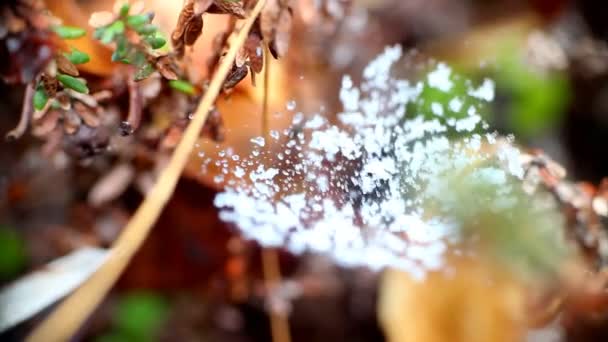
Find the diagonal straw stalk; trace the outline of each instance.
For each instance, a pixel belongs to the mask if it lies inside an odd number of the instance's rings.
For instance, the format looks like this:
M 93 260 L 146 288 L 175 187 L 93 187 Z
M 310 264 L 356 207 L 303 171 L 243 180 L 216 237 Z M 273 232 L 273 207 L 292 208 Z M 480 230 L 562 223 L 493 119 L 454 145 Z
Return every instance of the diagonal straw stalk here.
M 223 83 L 232 65 L 238 51 L 243 44 L 254 22 L 267 0 L 258 0 L 256 5 L 238 32 L 232 33 L 236 36 L 228 52 L 222 61 L 181 140 L 173 154 L 169 163 L 159 177 L 156 183 L 112 246 L 108 259 L 93 276 L 56 308 L 45 321 L 38 326 L 26 340 L 32 342 L 47 342 L 66 341 L 70 339 L 98 305 L 117 280 L 145 239 L 168 201 L 172 195 L 179 178 L 187 162 L 207 117 L 208 113 L 220 91 Z

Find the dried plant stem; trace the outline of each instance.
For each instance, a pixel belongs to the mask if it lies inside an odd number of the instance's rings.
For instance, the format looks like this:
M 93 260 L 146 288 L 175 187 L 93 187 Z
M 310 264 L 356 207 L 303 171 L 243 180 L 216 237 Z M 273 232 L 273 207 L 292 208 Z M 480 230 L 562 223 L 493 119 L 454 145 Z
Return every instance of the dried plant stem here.
M 265 285 L 268 294 L 275 290 L 277 285 L 279 285 L 281 278 L 278 251 L 272 248 L 262 248 L 262 263 Z M 270 317 L 272 340 L 274 342 L 291 342 L 291 338 L 288 321 L 287 317 L 284 314 L 277 312 L 270 308 Z
M 262 263 L 264 280 L 267 293 L 271 294 L 281 282 L 281 277 L 279 259 L 277 250 L 273 248 L 262 248 Z M 270 148 L 269 131 L 269 105 L 270 73 L 270 53 L 265 43 L 264 60 L 264 84 L 263 93 L 262 116 L 262 136 L 269 142 L 265 145 Z M 288 320 L 283 314 L 275 312 L 271 307 L 270 312 L 270 317 L 272 340 L 275 342 L 291 342 Z
M 269 95 L 270 73 L 270 64 L 271 66 L 270 58 L 270 54 L 266 44 L 264 44 L 265 48 L 264 49 L 264 83 L 263 93 L 262 114 L 262 136 L 266 139 L 268 138 L 269 128 L 269 109 L 268 105 L 269 101 Z
M 206 120 L 208 113 L 221 89 L 222 84 L 232 65 L 239 49 L 243 44 L 255 20 L 265 4 L 267 0 L 259 0 L 250 15 L 243 23 L 230 48 L 219 67 L 201 101 L 193 118 L 185 132 L 170 161 L 159 177 L 157 181 L 118 238 L 112 246 L 108 259 L 94 275 L 77 290 L 60 304 L 50 316 L 28 336 L 27 341 L 40 342 L 68 341 L 97 306 L 116 281 L 146 237 L 173 193 L 178 180 L 188 160 L 202 128 Z
M 6 138 L 7 140 L 11 141 L 15 140 L 19 138 L 24 134 L 27 129 L 32 117 L 33 111 L 33 101 L 35 90 L 34 80 L 26 86 L 24 97 L 24 100 L 21 114 L 19 122 L 16 128 L 7 133 Z

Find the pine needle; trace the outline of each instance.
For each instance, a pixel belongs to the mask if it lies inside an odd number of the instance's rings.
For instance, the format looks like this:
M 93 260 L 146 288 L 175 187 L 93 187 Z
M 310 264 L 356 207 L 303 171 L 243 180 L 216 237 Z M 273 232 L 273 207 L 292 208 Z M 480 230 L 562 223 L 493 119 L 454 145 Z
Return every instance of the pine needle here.
M 258 0 L 257 4 L 238 32 L 233 33 L 236 37 L 228 52 L 222 61 L 200 103 L 194 116 L 172 156 L 171 160 L 159 177 L 156 183 L 113 245 L 107 261 L 94 275 L 77 290 L 60 304 L 32 333 L 26 340 L 33 342 L 46 342 L 67 341 L 73 336 L 98 305 L 117 280 L 145 239 L 173 193 L 176 185 L 192 151 L 207 117 L 208 113 L 220 91 L 224 80 L 230 69 L 238 51 L 243 44 L 255 20 L 265 4 L 267 0 Z

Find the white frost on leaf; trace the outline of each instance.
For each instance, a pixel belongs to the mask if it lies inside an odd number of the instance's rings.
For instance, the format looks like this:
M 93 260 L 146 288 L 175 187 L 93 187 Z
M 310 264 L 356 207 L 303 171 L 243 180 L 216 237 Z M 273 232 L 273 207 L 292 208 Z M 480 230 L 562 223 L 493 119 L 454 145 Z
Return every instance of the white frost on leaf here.
M 361 84 L 357 86 L 349 75 L 343 78 L 339 95 L 343 111 L 337 114 L 339 124 L 333 124 L 320 114 L 313 114 L 306 119 L 304 113 L 295 113 L 290 130 L 286 130 L 278 153 L 263 149 L 266 142 L 263 138 L 252 138 L 253 152 L 238 159 L 238 166 L 232 169 L 236 178 L 214 199 L 222 220 L 235 224 L 246 238 L 253 239 L 265 246 L 281 246 L 294 253 L 310 252 L 327 254 L 341 266 L 366 266 L 376 270 L 389 266 L 403 269 L 419 280 L 428 271 L 441 267 L 444 253 L 451 241 L 455 240 L 456 224 L 440 212 L 425 213 L 425 204 L 440 197 L 444 206 L 453 205 L 445 178 L 458 170 L 473 169 L 466 178 L 482 179 L 492 184 L 505 184 L 510 177 L 521 178 L 523 174 L 519 151 L 509 142 L 486 130 L 487 126 L 475 107 L 468 107 L 465 117 L 445 117 L 449 114 L 439 102 L 430 104 L 435 118 L 409 115 L 406 110 L 408 104 L 417 100 L 425 81 L 432 87 L 448 93 L 453 87 L 451 68 L 441 62 L 420 83 L 396 79 L 391 76 L 391 66 L 400 59 L 402 53 L 400 47 L 389 47 L 365 68 Z M 479 88 L 466 91 L 469 96 L 488 101 L 494 98 L 494 82 L 486 79 Z M 451 99 L 446 109 L 460 113 L 467 97 Z M 483 152 L 484 145 L 496 145 L 497 157 Z M 496 161 L 497 167 L 487 167 L 488 161 Z M 273 160 L 273 166 L 264 165 L 264 160 Z M 508 200 L 494 206 L 509 206 Z

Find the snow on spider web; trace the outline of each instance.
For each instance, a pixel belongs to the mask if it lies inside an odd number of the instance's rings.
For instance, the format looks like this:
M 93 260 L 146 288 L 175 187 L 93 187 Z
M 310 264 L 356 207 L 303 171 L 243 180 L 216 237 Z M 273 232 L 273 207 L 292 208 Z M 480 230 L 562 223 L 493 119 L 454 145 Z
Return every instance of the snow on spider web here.
M 451 67 L 441 63 L 421 81 L 413 83 L 391 77 L 391 67 L 403 56 L 400 47 L 389 47 L 364 69 L 362 83 L 357 87 L 349 76 L 344 76 L 339 94 L 343 109 L 337 116 L 338 124 L 331 124 L 322 114 L 314 114 L 305 119 L 304 113 L 295 113 L 291 128 L 280 132 L 272 130 L 267 138 L 258 137 L 251 140 L 253 150 L 249 156 L 221 156 L 238 160 L 238 166 L 223 171 L 234 176 L 215 200 L 222 220 L 235 224 L 245 237 L 258 241 L 261 245 L 283 247 L 296 254 L 307 252 L 327 254 L 341 266 L 365 266 L 375 269 L 397 267 L 420 279 L 428 270 L 436 270 L 442 266 L 442 257 L 451 241 L 455 240 L 455 223 L 440 213 L 428 213 L 424 204 L 430 199 L 446 195 L 444 178 L 452 172 L 479 165 L 469 176 L 497 183 L 506 183 L 508 177 L 523 178 L 523 170 L 517 149 L 487 130 L 488 125 L 481 118 L 478 106 L 472 105 L 466 108 L 466 99 L 455 97 L 445 107 L 439 103 L 431 103 L 432 115 L 408 115 L 408 105 L 417 100 L 425 86 L 447 93 L 454 87 Z M 486 79 L 478 89 L 469 84 L 466 95 L 485 103 L 494 99 L 494 82 Z M 269 153 L 264 147 L 271 142 L 282 147 L 270 167 L 263 164 L 262 156 Z M 465 115 L 444 121 L 447 111 L 461 112 Z M 452 139 L 452 132 L 461 133 L 462 139 Z M 494 146 L 494 153 L 486 152 L 488 144 Z M 498 161 L 489 166 L 483 162 L 491 160 Z M 498 206 L 505 206 L 503 197 Z M 291 110 L 295 109 L 295 104 L 290 103 Z

